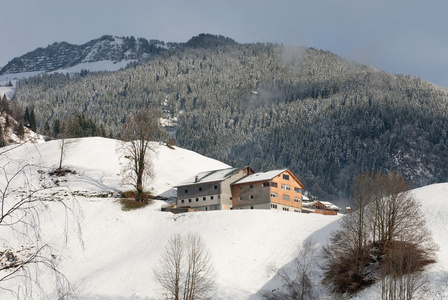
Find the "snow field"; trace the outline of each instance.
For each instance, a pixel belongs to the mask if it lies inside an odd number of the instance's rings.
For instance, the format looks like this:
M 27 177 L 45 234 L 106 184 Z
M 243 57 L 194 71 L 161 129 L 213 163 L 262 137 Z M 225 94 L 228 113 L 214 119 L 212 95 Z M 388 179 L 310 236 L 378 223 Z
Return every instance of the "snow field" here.
M 65 203 L 74 210 L 68 213 L 59 203 L 52 202 L 39 213 L 43 241 L 52 245 L 61 270 L 68 278 L 81 299 L 160 299 L 160 290 L 152 272 L 158 265 L 161 253 L 172 235 L 194 233 L 199 234 L 210 253 L 216 273 L 217 290 L 213 299 L 260 299 L 256 294 L 262 288 L 279 287 L 268 267 L 272 266 L 290 268 L 297 247 L 310 237 L 319 245 L 325 244 L 330 232 L 337 229 L 340 216 L 328 216 L 300 214 L 291 212 L 260 210 L 212 211 L 173 215 L 159 210 L 165 202 L 156 200 L 154 204 L 138 210 L 123 211 L 116 198 L 96 198 L 95 193 L 120 191 L 126 189 L 121 183 L 120 172 L 122 161 L 117 150 L 117 141 L 103 138 L 84 138 L 70 144 L 64 165 L 76 171 L 76 175 L 67 175 L 58 187 L 43 191 L 43 195 L 50 197 L 65 197 Z M 433 232 L 435 241 L 439 244 L 438 262 L 431 267 L 428 288 L 433 299 L 448 299 L 448 237 L 446 233 L 448 184 L 438 184 L 414 190 L 413 194 L 422 204 L 422 211 L 427 219 L 429 229 Z M 165 146 L 154 144 L 153 164 L 156 176 L 150 184 L 154 187 L 153 194 L 175 195 L 173 187 L 200 172 L 228 167 L 223 163 L 177 147 L 173 151 Z M 26 170 L 27 176 L 19 175 L 12 186 L 12 190 L 22 190 L 25 180 L 36 188 L 43 181 L 50 181 L 36 170 L 49 170 L 59 164 L 58 140 L 37 144 L 26 144 L 0 156 L 0 164 L 4 166 L 8 157 L 10 162 L 2 172 L 0 184 L 3 190 L 5 174 L 10 177 L 17 169 L 17 162 L 32 164 Z M 21 239 L 0 227 L 0 237 L 11 244 L 19 244 Z M 42 271 L 43 287 L 49 297 L 54 284 L 48 272 Z M 354 299 L 378 299 L 377 287 L 372 287 L 359 295 Z M 0 299 L 15 299 L 8 292 L 0 291 Z M 323 289 L 319 288 L 320 299 L 332 299 Z M 83 242 L 79 241 L 76 220 L 79 220 Z M 70 197 L 69 192 L 82 192 L 83 196 Z M 17 289 L 18 282 L 8 282 L 10 288 Z M 68 232 L 69 240 L 65 241 L 64 232 Z

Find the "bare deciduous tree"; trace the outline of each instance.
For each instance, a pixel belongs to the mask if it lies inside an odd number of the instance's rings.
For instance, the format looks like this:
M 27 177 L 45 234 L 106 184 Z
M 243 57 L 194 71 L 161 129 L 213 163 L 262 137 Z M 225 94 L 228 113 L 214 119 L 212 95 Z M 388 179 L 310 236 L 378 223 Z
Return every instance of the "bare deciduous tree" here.
M 419 291 L 427 282 L 427 276 L 424 272 L 424 267 L 427 263 L 428 257 L 424 257 L 425 254 L 416 247 L 410 242 L 404 242 L 394 240 L 388 244 L 386 255 L 381 267 L 381 299 L 386 300 L 393 300 L 397 299 L 404 300 L 410 300 L 414 298 L 417 291 Z
M 36 188 L 29 181 L 29 175 L 36 171 L 32 165 L 11 160 L 6 154 L 21 145 L 4 149 L 0 156 L 0 162 L 2 166 L 0 170 L 0 231 L 16 236 L 17 241 L 13 241 L 1 239 L 0 250 L 0 289 L 9 292 L 19 299 L 36 297 L 35 292 L 40 289 L 42 280 L 40 275 L 44 268 L 52 274 L 55 284 L 55 289 L 59 299 L 67 299 L 73 291 L 66 277 L 59 271 L 55 251 L 52 246 L 42 241 L 42 232 L 40 226 L 41 218 L 50 203 L 57 203 L 63 206 L 66 215 L 65 226 L 68 226 L 69 219 L 74 220 L 77 228 L 78 238 L 82 241 L 79 219 L 80 212 L 76 205 L 68 205 L 65 199 L 49 196 L 45 192 L 50 188 L 45 184 Z M 12 280 L 19 280 L 22 284 L 15 289 L 5 287 L 6 283 Z M 64 227 L 65 242 L 68 238 L 68 227 Z M 16 191 L 18 180 L 20 184 L 20 191 Z
M 144 202 L 147 200 L 144 191 L 144 182 L 145 176 L 151 177 L 152 173 L 151 162 L 149 159 L 149 151 L 152 150 L 150 142 L 160 134 L 159 125 L 160 111 L 144 109 L 137 114 L 126 120 L 122 127 L 120 137 L 122 142 L 121 147 L 124 157 L 128 159 L 128 164 L 125 165 L 123 169 L 123 174 L 125 179 L 129 179 L 137 192 L 137 196 L 136 200 L 140 202 Z
M 208 252 L 205 248 L 201 238 L 197 235 L 190 234 L 184 238 L 177 234 L 171 238 L 166 246 L 161 258 L 159 268 L 154 272 L 156 278 L 163 288 L 164 292 L 163 296 L 167 299 L 184 300 L 209 299 L 214 288 L 214 272 Z
M 63 162 L 69 151 L 71 147 L 76 141 L 75 139 L 71 139 L 72 136 L 73 138 L 73 134 L 70 128 L 67 124 L 63 123 L 59 131 L 56 135 L 56 138 L 58 138 L 59 156 L 59 164 L 54 173 L 54 174 L 59 176 L 64 175 L 65 175 L 68 169 L 64 168 L 63 167 Z
M 266 290 L 260 293 L 262 297 L 267 300 L 281 300 L 285 299 L 298 300 L 309 300 L 316 299 L 312 277 L 313 270 L 316 265 L 316 259 L 318 254 L 318 250 L 314 241 L 310 239 L 306 240 L 302 246 L 298 248 L 297 254 L 294 260 L 294 270 L 292 270 L 292 276 L 286 269 L 276 270 L 276 275 L 280 278 L 283 285 L 280 289 L 270 291 Z
M 366 268 L 370 259 L 368 244 L 369 240 L 368 231 L 368 214 L 367 209 L 368 205 L 371 201 L 374 189 L 372 173 L 366 172 L 356 178 L 351 189 L 351 198 L 350 205 L 353 212 L 345 216 L 341 221 L 341 230 L 332 233 L 329 244 L 323 250 L 325 262 L 322 266 L 325 272 L 324 283 L 329 284 L 335 293 L 351 293 L 356 291 L 370 283 L 366 278 Z

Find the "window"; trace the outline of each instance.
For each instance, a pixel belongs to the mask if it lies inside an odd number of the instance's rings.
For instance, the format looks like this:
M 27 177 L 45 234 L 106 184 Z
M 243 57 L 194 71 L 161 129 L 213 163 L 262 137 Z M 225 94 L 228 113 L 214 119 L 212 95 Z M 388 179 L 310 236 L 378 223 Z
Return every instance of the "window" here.
M 253 199 L 253 195 L 250 195 L 250 199 Z
M 239 200 L 242 200 L 242 197 L 240 195 Z
M 282 184 L 281 187 L 284 191 L 285 190 L 290 191 L 290 187 L 291 186 Z
M 262 182 L 262 187 L 266 187 L 269 186 L 269 182 L 264 182 L 263 184 Z
M 277 209 L 277 204 L 271 204 L 271 208 Z
M 219 188 L 218 187 L 217 185 L 214 185 L 214 188 L 215 190 Z
M 289 211 L 289 208 L 285 207 L 283 207 L 283 211 Z
M 300 203 L 300 198 L 294 198 L 294 202 L 299 203 Z
M 214 198 L 214 196 L 210 196 L 210 200 L 213 200 Z
M 251 206 L 250 209 L 253 209 L 255 207 Z
M 271 193 L 271 197 L 273 198 L 277 198 L 277 193 Z
M 199 198 L 196 198 L 196 202 L 200 201 L 199 200 Z
M 303 191 L 299 188 L 294 188 L 294 190 L 296 193 L 300 193 Z
M 271 182 L 270 185 L 273 187 L 277 188 L 278 186 L 279 185 L 275 182 Z
M 199 191 L 202 191 L 202 187 L 199 187 Z
M 240 191 L 242 188 L 241 184 L 239 187 Z
M 232 200 L 232 197 L 230 197 L 230 200 Z M 218 195 L 218 197 L 219 197 L 219 196 Z
M 188 193 L 188 189 L 185 189 L 185 193 Z
M 250 184 L 250 188 L 253 188 L 253 184 Z
M 289 175 L 287 174 L 283 174 L 283 179 L 285 180 L 289 180 Z
M 301 212 L 299 210 L 295 209 L 294 212 Z
M 192 199 L 188 199 L 188 202 L 191 203 Z
M 206 201 L 206 197 L 203 197 L 203 201 Z
M 182 200 L 181 199 L 181 203 L 184 203 L 186 201 Z
M 283 200 L 287 201 L 291 200 L 290 199 L 289 195 L 284 195 L 282 196 Z

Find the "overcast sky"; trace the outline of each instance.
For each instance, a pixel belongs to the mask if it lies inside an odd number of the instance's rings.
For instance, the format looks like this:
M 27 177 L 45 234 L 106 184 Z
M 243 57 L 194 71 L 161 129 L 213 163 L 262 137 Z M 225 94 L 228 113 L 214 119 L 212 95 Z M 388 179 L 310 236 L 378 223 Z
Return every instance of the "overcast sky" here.
M 330 51 L 346 58 L 370 65 L 392 73 L 410 74 L 448 88 L 448 0 L 254 0 L 119 0 L 0 0 L 1 15 L 0 42 L 0 67 L 9 61 L 39 47 L 45 47 L 54 42 L 64 41 L 75 44 L 82 44 L 106 34 L 117 36 L 130 36 L 162 40 L 166 42 L 185 42 L 199 33 L 221 34 L 242 43 L 253 42 L 274 42 L 312 47 Z

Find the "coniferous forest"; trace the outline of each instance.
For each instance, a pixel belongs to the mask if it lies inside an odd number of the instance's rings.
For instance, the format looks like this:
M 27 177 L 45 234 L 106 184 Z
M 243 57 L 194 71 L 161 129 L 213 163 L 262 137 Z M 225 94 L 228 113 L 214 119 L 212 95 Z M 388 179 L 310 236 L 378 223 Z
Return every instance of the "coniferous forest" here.
M 18 81 L 14 100 L 22 106 L 34 110 L 37 126 L 42 132 L 45 124 L 53 124 L 56 119 L 64 120 L 79 114 L 101 127 L 103 131 L 116 136 L 125 120 L 143 108 L 161 109 L 167 117 L 177 121 L 175 141 L 180 146 L 223 161 L 234 166 L 250 165 L 257 171 L 279 168 L 290 168 L 302 181 L 311 193 L 327 200 L 338 202 L 348 197 L 353 178 L 365 170 L 397 171 L 410 181 L 413 187 L 448 181 L 448 90 L 411 76 L 395 75 L 344 59 L 330 52 L 310 48 L 261 43 L 251 44 L 239 44 L 226 37 L 202 34 L 186 43 L 131 64 L 127 68 L 114 72 L 82 72 L 78 74 L 45 74 Z

